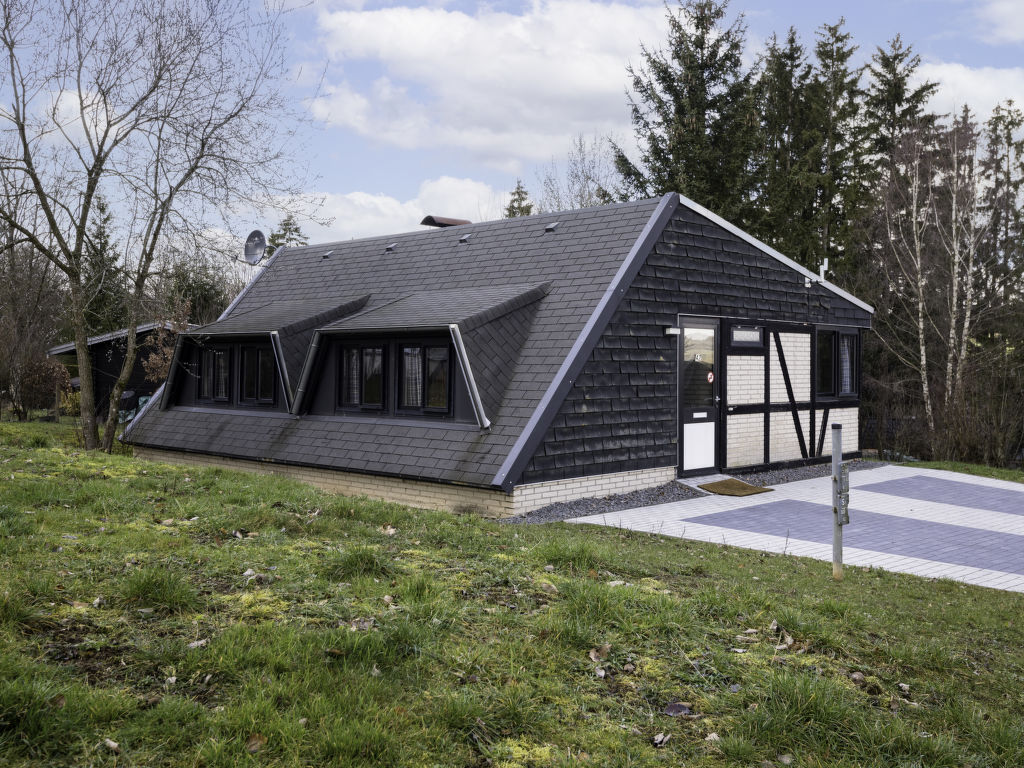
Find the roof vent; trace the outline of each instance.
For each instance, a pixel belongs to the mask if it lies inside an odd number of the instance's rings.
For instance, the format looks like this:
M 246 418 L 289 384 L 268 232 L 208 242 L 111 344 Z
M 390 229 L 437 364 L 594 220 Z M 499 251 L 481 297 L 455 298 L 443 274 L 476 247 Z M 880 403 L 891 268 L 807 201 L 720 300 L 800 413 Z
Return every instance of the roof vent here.
M 468 243 L 472 235 L 472 233 L 466 233 L 459 238 L 459 243 L 463 244 Z
M 321 257 L 322 259 L 326 259 L 330 257 L 333 253 L 333 250 L 329 250 L 324 253 L 323 253 Z
M 560 222 L 551 222 L 545 226 L 545 232 L 551 232 L 555 231 L 558 226 L 559 226 Z
M 430 215 L 426 215 L 420 223 L 422 225 L 443 228 L 453 226 L 463 225 L 473 223 L 468 220 Z
M 398 244 L 396 243 L 390 243 L 392 244 L 387 245 L 385 250 L 387 251 L 385 252 L 392 252 L 396 249 Z

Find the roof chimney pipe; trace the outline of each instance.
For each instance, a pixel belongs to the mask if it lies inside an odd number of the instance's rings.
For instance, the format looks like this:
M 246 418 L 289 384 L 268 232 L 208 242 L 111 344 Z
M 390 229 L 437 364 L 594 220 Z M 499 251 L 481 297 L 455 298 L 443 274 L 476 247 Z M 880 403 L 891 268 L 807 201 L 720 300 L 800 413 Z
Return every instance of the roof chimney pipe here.
M 430 215 L 426 215 L 420 223 L 422 225 L 441 228 L 468 224 L 473 223 L 468 220 Z

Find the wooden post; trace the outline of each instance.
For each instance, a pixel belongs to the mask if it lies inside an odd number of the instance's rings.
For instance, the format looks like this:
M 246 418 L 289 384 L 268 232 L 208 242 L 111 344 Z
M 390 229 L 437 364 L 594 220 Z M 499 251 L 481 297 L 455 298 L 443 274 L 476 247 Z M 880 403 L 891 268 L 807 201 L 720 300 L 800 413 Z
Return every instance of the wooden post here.
M 840 519 L 841 490 L 840 485 L 842 454 L 842 426 L 838 424 L 832 424 L 832 498 L 833 520 L 833 578 L 838 581 L 843 580 L 842 543 L 842 527 Z

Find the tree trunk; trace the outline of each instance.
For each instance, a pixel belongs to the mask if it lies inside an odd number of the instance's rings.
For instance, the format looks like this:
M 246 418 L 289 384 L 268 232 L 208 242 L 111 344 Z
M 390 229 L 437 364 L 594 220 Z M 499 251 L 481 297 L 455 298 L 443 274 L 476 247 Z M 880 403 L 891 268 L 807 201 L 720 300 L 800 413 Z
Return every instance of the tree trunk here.
M 90 354 L 88 346 L 87 323 L 81 286 L 72 284 L 71 292 L 72 316 L 80 385 L 80 410 L 84 446 L 88 451 L 99 448 L 99 437 L 95 409 L 95 396 Z
M 134 369 L 136 361 L 137 337 L 136 328 L 138 323 L 133 309 L 129 312 L 128 323 L 128 331 L 125 341 L 125 358 L 111 394 L 107 418 L 102 441 L 102 450 L 111 454 L 119 420 L 119 406 L 121 396 Z

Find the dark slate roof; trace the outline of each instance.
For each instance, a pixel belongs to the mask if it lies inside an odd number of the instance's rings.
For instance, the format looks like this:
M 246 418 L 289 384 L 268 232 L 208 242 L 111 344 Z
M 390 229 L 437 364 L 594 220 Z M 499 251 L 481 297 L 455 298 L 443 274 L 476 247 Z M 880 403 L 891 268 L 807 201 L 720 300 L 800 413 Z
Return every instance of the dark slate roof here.
M 124 328 L 87 338 L 87 344 L 90 346 L 100 343 L 126 337 L 130 329 Z M 75 341 L 70 341 L 47 349 L 47 356 L 58 356 L 75 352 Z M 142 334 L 155 329 L 159 324 L 156 322 L 150 322 L 136 326 L 136 334 Z M 165 327 L 170 327 L 170 323 L 165 323 Z
M 237 303 L 229 317 L 276 301 L 316 302 L 370 293 L 365 314 L 423 292 L 450 292 L 452 299 L 460 294 L 485 314 L 504 301 L 526 300 L 541 284 L 549 283 L 547 296 L 501 318 L 493 317 L 466 341 L 474 370 L 484 371 L 500 358 L 504 378 L 483 394 L 492 426 L 488 433 L 466 424 L 409 422 L 343 416 L 286 418 L 261 414 L 177 408 L 151 409 L 132 425 L 128 441 L 141 445 L 486 486 L 494 485 L 496 472 L 543 398 L 585 327 L 656 212 L 668 204 L 668 197 L 572 211 L 280 250 Z M 499 349 L 485 360 L 481 340 L 504 323 L 522 339 L 521 344 Z M 457 311 L 444 316 L 468 321 L 467 312 Z M 544 226 L 557 220 L 559 227 L 548 233 Z
M 323 328 L 323 332 L 361 332 L 403 329 L 429 329 L 446 328 L 451 323 L 460 324 L 460 330 L 466 330 L 520 308 L 541 298 L 549 291 L 550 282 L 534 285 L 515 284 L 451 290 L 420 291 L 382 306 L 375 307 L 342 319 Z
M 318 327 L 358 311 L 364 307 L 370 298 L 369 293 L 358 296 L 340 296 L 310 300 L 292 300 L 274 301 L 258 306 L 252 306 L 248 303 L 238 306 L 227 316 L 214 322 L 191 330 L 188 335 L 196 338 L 225 336 L 242 336 L 265 335 L 275 332 L 279 334 L 287 380 L 292 387 L 297 382 L 313 332 Z
M 358 296 L 324 298 L 310 301 L 302 300 L 272 301 L 260 306 L 236 310 L 223 319 L 189 330 L 189 336 L 220 335 L 252 335 L 265 334 L 272 331 L 287 332 L 291 327 L 306 325 L 311 319 L 319 324 L 326 322 L 325 317 L 334 317 L 356 311 L 367 303 L 369 294 Z

